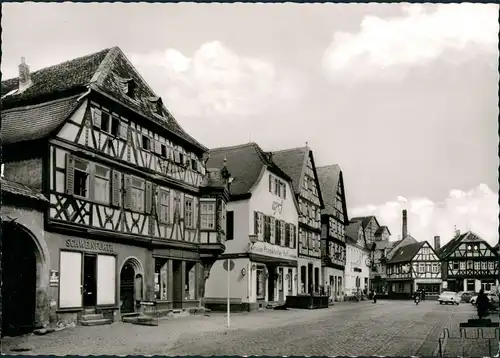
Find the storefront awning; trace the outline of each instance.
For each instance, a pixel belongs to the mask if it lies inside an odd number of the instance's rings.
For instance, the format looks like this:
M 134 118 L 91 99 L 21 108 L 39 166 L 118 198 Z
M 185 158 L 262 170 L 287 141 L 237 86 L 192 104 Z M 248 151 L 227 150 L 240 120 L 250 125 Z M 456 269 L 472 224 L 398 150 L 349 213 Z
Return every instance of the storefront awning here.
M 249 257 L 251 261 L 268 265 L 285 266 L 290 267 L 296 267 L 297 265 L 297 261 L 295 260 L 291 260 L 279 258 L 256 254 L 249 254 Z

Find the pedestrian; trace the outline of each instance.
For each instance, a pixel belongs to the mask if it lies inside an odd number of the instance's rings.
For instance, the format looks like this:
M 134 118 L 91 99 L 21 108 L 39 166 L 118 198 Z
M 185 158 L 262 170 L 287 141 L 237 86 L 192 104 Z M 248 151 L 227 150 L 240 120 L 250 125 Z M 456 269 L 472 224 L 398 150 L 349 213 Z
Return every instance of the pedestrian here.
M 424 288 L 422 291 L 422 296 L 424 302 L 426 298 L 426 293 Z
M 476 301 L 477 311 L 479 318 L 480 319 L 481 319 L 485 318 L 488 314 L 488 309 L 490 304 L 489 300 L 487 296 L 484 292 L 484 289 L 481 289 L 479 293 Z
M 376 303 L 377 302 L 376 293 L 374 289 L 373 294 L 373 303 Z

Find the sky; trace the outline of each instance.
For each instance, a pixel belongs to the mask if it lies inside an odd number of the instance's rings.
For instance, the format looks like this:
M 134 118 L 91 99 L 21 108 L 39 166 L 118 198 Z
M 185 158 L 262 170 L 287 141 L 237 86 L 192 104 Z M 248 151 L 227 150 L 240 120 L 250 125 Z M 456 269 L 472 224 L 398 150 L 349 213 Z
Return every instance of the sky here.
M 443 245 L 452 237 L 454 226 L 463 231 L 472 230 L 492 244 L 498 243 L 498 5 L 488 4 L 283 4 L 233 4 L 61 3 L 57 4 L 3 3 L 2 8 L 2 78 L 16 77 L 21 56 L 25 58 L 32 71 L 114 46 L 120 47 L 188 133 L 210 148 L 256 142 L 265 150 L 275 150 L 308 145 L 312 148 L 317 166 L 339 164 L 343 172 L 349 216 L 376 215 L 380 224 L 389 226 L 394 240 L 401 234 L 401 209 L 408 209 L 409 231 L 416 239 L 432 241 L 433 235 L 440 235 Z

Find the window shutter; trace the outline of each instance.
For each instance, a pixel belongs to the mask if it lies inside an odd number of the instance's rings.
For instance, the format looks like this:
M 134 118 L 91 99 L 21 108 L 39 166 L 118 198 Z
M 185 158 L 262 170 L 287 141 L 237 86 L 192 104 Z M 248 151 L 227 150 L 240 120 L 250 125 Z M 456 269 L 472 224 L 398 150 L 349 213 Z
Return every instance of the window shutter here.
M 132 183 L 131 176 L 129 175 L 124 175 L 124 186 L 125 190 L 124 203 L 124 208 L 127 209 L 131 209 L 132 188 Z
M 92 108 L 92 113 L 93 125 L 98 128 L 102 127 L 101 126 L 101 112 L 100 110 L 96 108 Z
M 234 236 L 234 212 L 232 211 L 227 211 L 226 224 L 227 228 L 226 229 L 226 240 L 233 240 Z
M 66 157 L 66 194 L 73 194 L 74 192 L 74 165 L 75 161 L 73 155 L 67 152 Z
M 284 184 L 283 189 L 283 198 L 286 199 L 287 190 L 286 189 L 286 184 Z
M 89 189 L 88 198 L 95 200 L 95 174 L 96 170 L 95 163 L 89 163 L 89 168 L 88 166 L 89 172 L 88 178 L 89 184 Z
M 269 192 L 273 193 L 272 192 L 272 177 L 270 173 L 269 175 Z
M 146 214 L 150 214 L 151 213 L 152 205 L 152 183 L 150 182 L 146 182 L 145 189 L 145 210 Z
M 120 174 L 118 171 L 112 170 L 112 178 L 111 187 L 112 185 L 111 201 L 113 206 L 119 206 L 120 204 Z
M 254 211 L 254 234 L 257 235 L 258 235 L 258 212 Z
M 154 144 L 155 148 L 155 152 L 160 155 L 161 155 L 161 143 L 159 141 L 155 141 Z
M 174 159 L 175 163 L 180 163 L 180 153 L 178 151 L 174 151 Z

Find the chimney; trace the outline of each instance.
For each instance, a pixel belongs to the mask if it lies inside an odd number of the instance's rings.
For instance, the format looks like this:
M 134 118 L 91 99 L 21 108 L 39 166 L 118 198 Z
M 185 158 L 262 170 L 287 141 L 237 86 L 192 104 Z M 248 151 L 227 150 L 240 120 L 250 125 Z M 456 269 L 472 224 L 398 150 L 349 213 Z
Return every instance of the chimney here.
M 21 56 L 21 63 L 19 66 L 19 91 L 21 92 L 25 90 L 32 85 L 32 83 L 30 71 L 29 67 L 25 62 L 25 58 Z
M 407 235 L 407 211 L 406 209 L 402 211 L 402 237 L 403 241 L 406 237 Z
M 436 250 L 436 251 L 440 249 L 440 236 L 434 236 L 434 250 Z

